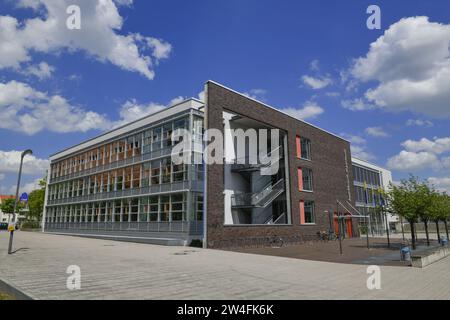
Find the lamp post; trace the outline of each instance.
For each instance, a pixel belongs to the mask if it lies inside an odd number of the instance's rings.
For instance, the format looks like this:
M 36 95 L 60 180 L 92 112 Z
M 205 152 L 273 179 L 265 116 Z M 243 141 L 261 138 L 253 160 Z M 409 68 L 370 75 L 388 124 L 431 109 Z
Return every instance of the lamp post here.
M 16 195 L 14 205 L 12 222 L 13 226 L 12 230 L 10 230 L 10 234 L 8 250 L 8 254 L 11 254 L 12 252 L 13 237 L 14 233 L 16 217 L 16 210 L 19 199 L 19 190 L 21 178 L 22 170 L 23 160 L 26 155 L 32 155 L 32 150 L 30 149 L 26 149 L 28 150 L 23 151 L 21 155 L 20 167 L 19 168 L 18 180 L 16 190 Z

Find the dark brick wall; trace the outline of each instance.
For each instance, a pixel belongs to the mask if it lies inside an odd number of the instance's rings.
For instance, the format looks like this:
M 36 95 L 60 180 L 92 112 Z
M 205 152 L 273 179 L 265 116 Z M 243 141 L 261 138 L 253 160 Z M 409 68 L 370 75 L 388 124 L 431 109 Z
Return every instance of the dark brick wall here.
M 290 188 L 291 225 L 251 226 L 224 226 L 224 186 L 223 165 L 217 164 L 209 165 L 207 169 L 207 233 L 208 247 L 221 247 L 231 240 L 260 237 L 279 236 L 288 239 L 296 236 L 307 241 L 317 239 L 317 231 L 329 230 L 329 217 L 323 211 L 328 210 L 336 211 L 336 198 L 344 203 L 348 197 L 344 150 L 347 152 L 347 162 L 350 186 L 351 202 L 354 206 L 354 189 L 352 185 L 353 180 L 351 166 L 350 143 L 308 124 L 297 120 L 266 106 L 227 89 L 212 82 L 207 82 L 207 105 L 205 117 L 206 128 L 215 128 L 223 130 L 222 111 L 225 109 L 251 118 L 286 131 L 288 135 L 288 157 Z M 299 200 L 315 200 L 315 207 L 316 225 L 301 225 L 299 214 Z M 297 170 L 299 166 L 313 169 L 313 192 L 298 192 Z M 296 157 L 296 134 L 311 139 L 311 161 L 301 160 Z M 353 229 L 356 230 L 357 222 L 353 221 Z

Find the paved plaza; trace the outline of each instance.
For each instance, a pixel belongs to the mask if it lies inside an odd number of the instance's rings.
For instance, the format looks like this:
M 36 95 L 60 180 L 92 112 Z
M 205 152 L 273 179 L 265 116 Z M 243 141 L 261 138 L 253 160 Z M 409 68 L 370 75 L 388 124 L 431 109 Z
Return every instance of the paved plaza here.
M 1 231 L 0 236 L 0 281 L 8 283 L 34 299 L 450 299 L 450 258 L 446 258 L 423 269 L 393 266 L 381 266 L 381 290 L 369 290 L 366 285 L 367 277 L 367 265 L 333 263 L 235 252 L 184 247 L 171 247 L 19 231 L 15 233 L 14 255 L 7 255 L 8 233 Z M 81 267 L 81 290 L 67 290 L 66 283 L 68 275 L 66 271 L 69 264 Z

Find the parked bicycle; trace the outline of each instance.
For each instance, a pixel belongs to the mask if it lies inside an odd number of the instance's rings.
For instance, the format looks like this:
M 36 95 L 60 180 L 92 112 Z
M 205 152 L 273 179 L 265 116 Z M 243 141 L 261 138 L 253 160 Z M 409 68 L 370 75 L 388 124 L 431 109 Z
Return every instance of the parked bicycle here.
M 270 241 L 270 246 L 273 247 L 280 247 L 280 248 L 284 246 L 284 241 L 282 237 L 274 236 Z

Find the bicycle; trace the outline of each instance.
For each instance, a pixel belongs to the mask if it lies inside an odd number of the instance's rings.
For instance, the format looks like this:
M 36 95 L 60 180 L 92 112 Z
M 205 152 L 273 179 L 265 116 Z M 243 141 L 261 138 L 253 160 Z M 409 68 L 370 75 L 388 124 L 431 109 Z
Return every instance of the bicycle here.
M 284 246 L 284 240 L 280 237 L 275 236 L 271 239 L 270 244 L 271 247 L 276 247 L 280 248 Z

